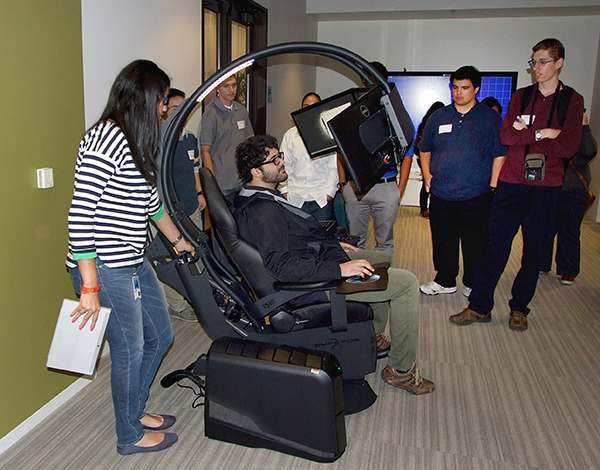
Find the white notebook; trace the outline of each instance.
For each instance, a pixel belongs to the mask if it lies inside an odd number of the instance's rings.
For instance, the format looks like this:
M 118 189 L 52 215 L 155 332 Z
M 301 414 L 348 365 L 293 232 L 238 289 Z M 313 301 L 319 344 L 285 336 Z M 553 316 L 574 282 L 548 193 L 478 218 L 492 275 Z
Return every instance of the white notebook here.
M 83 329 L 79 329 L 82 319 L 81 317 L 73 324 L 70 315 L 78 306 L 80 302 L 65 299 L 61 308 L 47 359 L 47 367 L 86 375 L 93 375 L 104 336 L 111 309 L 102 307 L 100 312 L 98 320 L 93 331 L 90 331 L 90 320 Z

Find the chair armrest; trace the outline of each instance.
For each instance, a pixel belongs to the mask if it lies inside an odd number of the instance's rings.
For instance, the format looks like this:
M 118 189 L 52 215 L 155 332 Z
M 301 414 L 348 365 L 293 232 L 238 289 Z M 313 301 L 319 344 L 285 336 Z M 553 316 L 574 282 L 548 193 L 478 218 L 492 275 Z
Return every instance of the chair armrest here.
M 303 282 L 297 282 L 293 283 L 289 282 L 284 282 L 276 281 L 273 285 L 274 288 L 279 291 L 285 290 L 286 291 L 323 291 L 328 290 L 335 289 L 340 282 L 340 280 L 335 280 L 333 281 Z

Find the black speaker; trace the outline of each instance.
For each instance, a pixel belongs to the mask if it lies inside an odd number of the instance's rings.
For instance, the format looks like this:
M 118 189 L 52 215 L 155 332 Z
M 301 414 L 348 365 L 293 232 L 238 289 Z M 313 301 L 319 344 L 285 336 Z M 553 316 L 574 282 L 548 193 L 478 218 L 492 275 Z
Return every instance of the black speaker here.
M 240 339 L 220 338 L 212 344 L 208 354 L 206 376 L 205 433 L 207 437 L 246 446 L 266 448 L 320 462 L 332 462 L 341 456 L 346 446 L 343 391 L 341 366 L 333 354 L 294 347 L 276 345 Z

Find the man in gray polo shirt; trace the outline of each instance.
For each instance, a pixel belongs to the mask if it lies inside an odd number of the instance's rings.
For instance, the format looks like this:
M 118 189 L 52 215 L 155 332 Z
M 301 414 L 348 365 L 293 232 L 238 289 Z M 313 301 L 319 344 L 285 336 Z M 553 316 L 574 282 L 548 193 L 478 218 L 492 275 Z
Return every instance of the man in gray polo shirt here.
M 202 162 L 203 166 L 210 168 L 213 172 L 221 189 L 225 196 L 235 193 L 241 189 L 241 182 L 238 176 L 235 159 L 236 146 L 254 134 L 246 108 L 234 100 L 237 92 L 237 81 L 235 76 L 230 76 L 216 88 L 218 98 L 208 106 L 202 118 L 198 132 Z

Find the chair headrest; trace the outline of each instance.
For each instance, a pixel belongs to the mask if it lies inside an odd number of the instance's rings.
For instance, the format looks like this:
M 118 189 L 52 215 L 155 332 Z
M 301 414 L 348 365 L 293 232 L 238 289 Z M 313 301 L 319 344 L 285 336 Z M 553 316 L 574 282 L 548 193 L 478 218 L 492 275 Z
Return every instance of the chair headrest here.
M 200 173 L 202 187 L 206 200 L 213 232 L 222 245 L 224 250 L 249 285 L 260 298 L 275 291 L 273 285 L 276 280 L 264 268 L 263 261 L 257 249 L 252 245 L 241 238 L 238 229 L 235 219 L 229 208 L 229 204 L 221 191 L 211 170 L 202 166 Z

